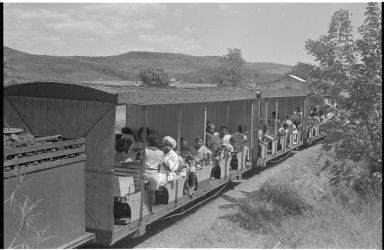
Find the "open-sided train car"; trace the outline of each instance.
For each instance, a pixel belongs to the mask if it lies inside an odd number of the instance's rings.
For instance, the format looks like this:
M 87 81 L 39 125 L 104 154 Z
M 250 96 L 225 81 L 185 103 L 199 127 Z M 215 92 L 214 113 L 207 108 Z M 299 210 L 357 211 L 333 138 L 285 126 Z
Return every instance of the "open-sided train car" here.
M 85 152 L 86 156 L 85 171 L 85 224 L 87 232 L 96 233 L 96 244 L 108 246 L 129 235 L 142 235 L 147 225 L 230 181 L 252 168 L 265 165 L 266 162 L 290 151 L 305 143 L 307 139 L 307 120 L 310 102 L 305 90 L 292 90 L 261 91 L 238 89 L 174 89 L 136 88 L 116 86 L 104 86 L 89 84 L 54 82 L 35 82 L 6 87 L 4 91 L 4 110 L 14 110 L 14 112 L 5 112 L 5 118 L 16 126 L 38 134 L 59 134 L 66 137 L 75 137 L 86 138 Z M 116 108 L 124 104 L 126 112 L 126 126 L 136 129 L 140 127 L 149 128 L 161 136 L 171 136 L 179 142 L 181 137 L 192 143 L 197 135 L 205 138 L 206 121 L 211 121 L 218 125 L 224 123 L 228 124 L 230 133 L 236 132 L 238 125 L 249 128 L 247 133 L 250 158 L 250 164 L 246 164 L 244 152 L 237 152 L 238 164 L 237 170 L 230 170 L 231 155 L 227 155 L 220 163 L 221 173 L 220 178 L 214 179 L 210 178 L 212 166 L 208 164 L 197 172 L 198 183 L 196 195 L 191 197 L 183 195 L 183 187 L 186 177 L 178 177 L 166 184 L 168 197 L 164 204 L 155 205 L 150 213 L 149 194 L 142 177 L 144 161 L 133 161 L 116 167 L 114 163 L 115 146 Z M 299 106 L 303 111 L 303 131 L 297 145 L 283 143 L 282 147 L 278 149 L 276 140 L 268 150 L 264 145 L 259 159 L 258 153 L 257 132 L 262 125 L 273 121 L 272 112 L 276 112 L 276 118 L 284 118 L 294 111 Z M 124 197 L 126 203 L 125 216 L 115 217 L 115 199 Z M 320 137 L 318 129 L 314 129 L 309 135 L 313 141 Z M 145 132 L 143 144 L 145 148 Z

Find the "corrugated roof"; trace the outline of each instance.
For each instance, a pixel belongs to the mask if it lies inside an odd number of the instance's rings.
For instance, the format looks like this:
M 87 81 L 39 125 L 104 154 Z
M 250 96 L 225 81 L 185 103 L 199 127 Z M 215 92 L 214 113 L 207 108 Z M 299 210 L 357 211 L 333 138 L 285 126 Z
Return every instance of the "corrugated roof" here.
M 105 85 L 90 83 L 56 82 L 34 82 L 4 87 L 4 95 L 40 97 L 61 99 L 84 100 L 106 102 L 110 102 L 118 104 L 156 105 L 163 104 L 196 103 L 248 100 L 256 99 L 260 93 L 260 91 L 254 89 L 226 88 L 178 88 L 174 87 L 156 88 L 115 85 Z M 261 98 L 274 97 L 283 97 L 306 96 L 307 92 L 304 90 L 283 89 L 279 90 L 262 91 Z

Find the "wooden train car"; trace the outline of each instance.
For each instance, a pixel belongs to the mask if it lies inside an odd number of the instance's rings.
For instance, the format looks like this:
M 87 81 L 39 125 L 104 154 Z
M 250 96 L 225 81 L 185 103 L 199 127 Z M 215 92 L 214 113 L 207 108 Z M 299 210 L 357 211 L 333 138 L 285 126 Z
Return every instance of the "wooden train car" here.
M 4 174 L 3 179 L 4 201 L 4 246 L 11 248 L 33 247 L 42 248 L 73 248 L 94 240 L 94 234 L 85 232 L 85 212 L 84 208 L 85 188 L 84 172 L 85 164 L 84 146 L 85 142 L 84 138 L 65 138 L 56 142 L 48 142 L 11 149 L 4 149 Z M 21 202 L 26 210 L 33 203 L 38 205 L 32 211 L 22 210 L 18 207 Z M 31 223 L 36 231 L 27 229 L 22 226 L 24 216 L 24 223 Z M 35 238 L 38 232 L 43 233 L 40 240 Z
M 244 172 L 256 167 L 265 165 L 268 161 L 284 154 L 306 143 L 308 139 L 315 140 L 322 136 L 316 128 L 308 132 L 307 119 L 309 112 L 310 99 L 305 90 L 292 90 L 261 91 L 240 89 L 188 89 L 166 88 L 162 89 L 138 87 L 104 86 L 91 84 L 52 82 L 35 82 L 6 87 L 4 91 L 4 110 L 13 110 L 5 113 L 5 119 L 15 127 L 19 127 L 37 134 L 60 134 L 67 137 L 86 137 L 85 198 L 85 224 L 87 232 L 95 233 L 97 245 L 109 246 L 128 235 L 143 235 L 147 225 L 238 177 Z M 205 138 L 207 121 L 211 121 L 218 125 L 224 123 L 228 124 L 230 133 L 236 132 L 238 125 L 248 128 L 249 165 L 246 161 L 245 151 L 237 152 L 238 168 L 231 170 L 230 163 L 233 155 L 229 154 L 219 163 L 221 171 L 220 178 L 211 178 L 212 165 L 208 164 L 197 171 L 198 184 L 195 197 L 183 195 L 185 177 L 181 176 L 175 178 L 166 185 L 167 200 L 162 204 L 156 204 L 150 214 L 149 193 L 143 180 L 143 161 L 132 161 L 119 166 L 114 165 L 115 146 L 116 108 L 122 104 L 125 108 L 125 126 L 136 129 L 140 127 L 149 128 L 161 136 L 171 136 L 179 142 L 181 137 L 192 143 L 197 135 Z M 258 156 L 258 130 L 265 124 L 276 122 L 279 117 L 284 118 L 294 111 L 296 107 L 300 107 L 304 114 L 302 120 L 303 128 L 294 145 L 293 138 L 280 138 L 280 142 L 275 139 L 269 147 L 263 145 Z M 115 199 L 125 199 L 125 216 L 115 216 Z M 271 112 L 276 113 L 274 121 Z M 145 133 L 142 147 L 145 147 Z

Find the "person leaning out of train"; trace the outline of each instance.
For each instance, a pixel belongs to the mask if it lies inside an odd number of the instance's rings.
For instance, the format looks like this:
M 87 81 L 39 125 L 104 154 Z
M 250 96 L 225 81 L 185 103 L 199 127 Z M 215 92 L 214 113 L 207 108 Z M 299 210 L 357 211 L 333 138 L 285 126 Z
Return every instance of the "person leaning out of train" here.
M 164 155 L 162 163 L 160 164 L 159 179 L 159 185 L 165 185 L 169 180 L 173 180 L 179 167 L 179 163 L 180 161 L 179 157 L 175 151 L 173 150 L 177 145 L 176 140 L 169 136 L 165 136 L 163 139 L 163 149 Z
M 197 138 L 196 136 L 194 147 L 191 148 L 190 152 L 194 159 L 197 163 L 197 168 L 200 169 L 206 165 L 210 164 L 212 161 L 212 153 L 207 147 L 203 145 L 203 138 L 199 136 Z
M 181 167 L 186 170 L 186 180 L 184 186 L 184 193 L 190 195 L 188 196 L 192 196 L 196 187 L 196 183 L 197 179 L 196 174 L 196 167 L 197 163 L 193 156 L 192 155 L 188 146 L 181 146 L 180 149 L 180 155 L 181 159 L 180 164 L 184 166 Z
M 164 153 L 159 148 L 159 136 L 155 134 L 150 134 L 147 139 L 147 144 L 145 148 L 145 168 L 143 176 L 144 180 L 149 183 L 149 191 L 150 211 L 155 203 L 155 192 L 159 187 L 159 167 L 164 157 Z

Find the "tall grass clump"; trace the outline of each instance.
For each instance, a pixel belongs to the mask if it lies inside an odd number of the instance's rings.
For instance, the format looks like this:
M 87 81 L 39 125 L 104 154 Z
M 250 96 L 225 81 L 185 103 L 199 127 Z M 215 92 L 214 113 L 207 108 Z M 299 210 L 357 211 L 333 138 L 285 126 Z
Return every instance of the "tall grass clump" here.
M 251 230 L 262 232 L 268 232 L 272 231 L 281 224 L 281 221 L 288 216 L 295 216 L 304 213 L 304 211 L 312 209 L 311 205 L 306 201 L 300 190 L 293 185 L 286 183 L 268 181 L 263 184 L 260 189 L 254 192 L 245 200 L 240 203 L 240 216 L 243 222 L 243 226 Z
M 279 181 L 269 181 L 263 184 L 260 189 L 250 194 L 248 198 L 240 203 L 240 226 L 256 233 L 261 233 L 265 235 L 264 248 L 274 248 L 278 247 L 285 248 L 377 248 L 382 249 L 382 206 L 381 199 L 373 199 L 365 200 L 364 204 L 361 202 L 347 203 L 331 193 L 327 195 L 326 199 L 319 200 L 314 203 L 310 201 L 309 197 L 304 196 L 304 192 L 293 184 L 286 181 Z
M 280 224 L 279 228 L 273 232 L 271 242 L 280 242 L 282 247 L 291 248 L 373 248 L 382 249 L 382 206 L 381 202 L 373 202 L 360 209 L 356 209 L 352 206 L 345 206 L 335 199 L 319 204 L 319 209 L 307 211 L 300 216 L 294 216 L 285 218 Z

